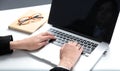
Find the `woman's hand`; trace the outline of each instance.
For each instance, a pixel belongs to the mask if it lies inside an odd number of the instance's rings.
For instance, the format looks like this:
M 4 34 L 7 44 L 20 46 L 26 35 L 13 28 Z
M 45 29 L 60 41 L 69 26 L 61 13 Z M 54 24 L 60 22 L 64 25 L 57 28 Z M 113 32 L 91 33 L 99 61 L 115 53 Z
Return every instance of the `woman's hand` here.
M 51 34 L 47 32 L 39 34 L 38 35 L 32 36 L 31 37 L 20 40 L 16 41 L 11 41 L 10 44 L 11 49 L 18 49 L 27 50 L 31 51 L 39 49 L 46 45 L 48 42 L 48 40 L 53 39 L 55 39 L 54 35 Z
M 60 59 L 59 66 L 61 66 L 69 69 L 69 70 L 74 66 L 81 55 L 81 54 L 83 50 L 83 48 L 76 42 L 71 42 L 73 41 L 66 43 L 62 46 L 62 47 L 60 51 Z

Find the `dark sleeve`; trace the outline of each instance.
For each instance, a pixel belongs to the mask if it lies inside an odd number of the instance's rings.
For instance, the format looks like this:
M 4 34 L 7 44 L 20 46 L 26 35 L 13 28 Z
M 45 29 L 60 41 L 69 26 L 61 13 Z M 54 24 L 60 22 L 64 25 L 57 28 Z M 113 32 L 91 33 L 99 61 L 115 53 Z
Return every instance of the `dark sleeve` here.
M 10 54 L 14 51 L 10 49 L 10 41 L 13 41 L 12 35 L 8 35 L 10 36 L 1 36 L 0 39 L 0 55 Z
M 51 71 L 70 71 L 68 70 L 60 67 L 56 67 L 50 70 Z

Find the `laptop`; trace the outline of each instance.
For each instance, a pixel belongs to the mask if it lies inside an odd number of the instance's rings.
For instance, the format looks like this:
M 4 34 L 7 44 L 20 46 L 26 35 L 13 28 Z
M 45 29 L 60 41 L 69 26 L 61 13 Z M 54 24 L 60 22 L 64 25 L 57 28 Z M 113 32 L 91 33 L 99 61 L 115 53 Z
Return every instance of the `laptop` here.
M 50 63 L 54 66 L 57 66 L 60 60 L 59 59 L 60 49 L 63 44 L 68 42 L 69 41 L 77 41 L 83 48 L 84 49 L 80 58 L 76 65 L 73 67 L 73 71 L 89 71 L 93 69 L 93 68 L 100 59 L 109 48 L 109 46 L 112 36 L 114 30 L 118 15 L 119 11 L 118 13 L 117 7 L 114 1 L 112 0 L 52 0 L 52 3 L 50 12 L 49 17 L 48 24 L 45 24 L 41 29 L 42 33 L 43 31 L 47 31 L 55 35 L 57 39 L 55 40 L 50 40 L 50 43 L 45 46 L 40 50 L 34 52 L 30 52 L 30 54 L 43 60 L 46 60 L 43 62 Z

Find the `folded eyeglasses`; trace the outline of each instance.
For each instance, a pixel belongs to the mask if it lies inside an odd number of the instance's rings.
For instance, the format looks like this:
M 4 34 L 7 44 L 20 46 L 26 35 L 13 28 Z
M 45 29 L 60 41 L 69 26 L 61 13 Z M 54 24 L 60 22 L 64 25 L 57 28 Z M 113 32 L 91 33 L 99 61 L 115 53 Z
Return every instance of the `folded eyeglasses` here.
M 18 24 L 21 25 L 29 24 L 31 19 L 33 21 L 34 21 L 43 19 L 44 17 L 39 13 L 37 13 L 31 16 L 21 17 L 23 18 L 18 19 Z

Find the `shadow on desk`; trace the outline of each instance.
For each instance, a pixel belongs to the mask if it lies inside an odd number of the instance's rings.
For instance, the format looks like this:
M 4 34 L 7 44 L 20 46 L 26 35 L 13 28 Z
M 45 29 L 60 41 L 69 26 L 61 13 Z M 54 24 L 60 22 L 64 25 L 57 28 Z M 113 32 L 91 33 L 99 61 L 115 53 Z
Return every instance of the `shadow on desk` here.
M 30 56 L 32 58 L 33 58 L 41 62 L 43 62 L 53 67 L 57 66 L 56 65 L 52 63 L 51 62 L 41 58 L 36 57 L 30 54 L 25 51 L 21 51 L 17 50 L 16 52 L 15 50 L 13 54 L 11 54 L 0 56 L 0 61 L 4 61 L 11 58 L 16 59 L 25 58 L 23 57 Z
M 8 55 L 0 56 L 0 71 L 49 71 L 52 67 L 53 69 L 53 65 L 52 65 L 48 62 L 41 59 L 38 59 L 30 55 L 29 55 L 24 51 L 16 51 L 12 54 Z
M 22 51 L 15 51 L 13 52 L 15 53 L 11 54 L 0 56 L 0 62 L 3 61 L 7 60 L 11 58 L 16 59 L 22 58 L 28 56 L 27 54 L 26 54 Z
M 42 62 L 51 66 L 52 67 L 56 67 L 56 65 L 52 63 L 51 62 L 41 58 L 36 57 L 30 54 L 25 51 L 16 51 L 12 54 L 11 54 L 0 56 L 0 64 L 2 61 L 13 60 L 14 62 L 14 59 L 19 59 L 20 61 L 20 58 L 24 58 L 28 56 L 38 61 Z

